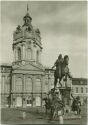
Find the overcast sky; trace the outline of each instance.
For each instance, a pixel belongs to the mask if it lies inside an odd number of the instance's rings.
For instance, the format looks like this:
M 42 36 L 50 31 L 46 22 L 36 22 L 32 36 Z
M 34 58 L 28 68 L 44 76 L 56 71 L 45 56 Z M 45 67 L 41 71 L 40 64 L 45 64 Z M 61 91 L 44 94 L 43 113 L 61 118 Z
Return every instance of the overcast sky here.
M 1 7 L 1 22 L 2 26 L 1 35 L 0 47 L 1 55 L 0 62 L 3 63 L 11 63 L 13 60 L 13 53 L 12 49 L 13 37 L 13 32 L 15 29 L 17 25 L 22 25 L 23 23 L 23 17 L 26 13 L 26 9 L 27 3 L 29 4 L 29 12 L 33 20 L 32 21 L 33 26 L 40 29 L 41 34 L 42 38 L 43 51 L 42 54 L 42 61 L 43 65 L 48 66 L 53 66 L 53 64 L 57 58 L 60 52 L 64 55 L 68 54 L 70 59 L 69 62 L 70 70 L 73 76 L 76 77 L 86 77 L 87 71 L 87 38 L 86 40 L 87 34 L 86 30 L 87 26 L 87 18 L 86 14 L 87 6 L 86 2 L 59 2 L 61 1 L 55 2 L 49 2 L 47 1 L 45 2 L 2 2 Z

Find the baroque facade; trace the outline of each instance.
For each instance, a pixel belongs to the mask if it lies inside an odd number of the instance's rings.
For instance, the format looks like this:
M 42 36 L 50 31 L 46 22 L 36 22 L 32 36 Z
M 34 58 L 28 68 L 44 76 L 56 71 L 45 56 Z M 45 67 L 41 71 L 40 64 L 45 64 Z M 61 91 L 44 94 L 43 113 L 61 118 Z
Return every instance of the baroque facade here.
M 42 50 L 41 35 L 39 29 L 34 29 L 32 25 L 32 19 L 27 11 L 26 15 L 22 18 L 24 22 L 22 26 L 18 25 L 18 26 L 14 32 L 13 35 L 13 46 L 12 44 L 14 55 L 14 61 L 12 64 L 12 66 L 2 65 L 1 66 L 1 91 L 2 89 L 1 96 L 1 105 L 4 105 L 2 106 L 9 104 L 14 107 L 17 106 L 17 107 L 22 106 L 41 106 L 42 104 L 42 100 L 41 100 L 45 93 L 44 84 L 45 70 L 42 64 L 41 63 L 41 56 Z M 6 86 L 6 90 L 5 88 Z

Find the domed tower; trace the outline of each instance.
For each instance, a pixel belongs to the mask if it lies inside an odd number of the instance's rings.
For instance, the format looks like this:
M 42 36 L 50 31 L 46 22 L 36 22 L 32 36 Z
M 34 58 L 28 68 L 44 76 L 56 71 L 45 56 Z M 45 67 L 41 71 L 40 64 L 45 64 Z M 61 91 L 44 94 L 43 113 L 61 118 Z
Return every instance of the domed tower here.
M 14 61 L 12 67 L 12 82 L 11 89 L 12 87 L 11 96 L 12 94 L 11 101 L 11 105 L 20 106 L 25 106 L 29 105 L 28 103 L 30 102 L 30 105 L 35 106 L 42 106 L 42 100 L 44 84 L 45 70 L 42 64 L 41 63 L 41 54 L 42 50 L 41 37 L 39 29 L 34 29 L 32 25 L 32 19 L 28 12 L 28 6 L 27 8 L 27 12 L 25 16 L 23 18 L 23 24 L 21 27 L 19 24 L 13 34 L 13 43 Z M 31 99 L 32 101 L 29 100 Z
M 24 22 L 22 26 L 18 25 L 15 32 L 13 34 L 13 46 L 14 56 L 14 60 L 13 65 L 19 65 L 23 64 L 32 63 L 36 65 L 40 65 L 41 63 L 41 57 L 42 47 L 41 40 L 41 36 L 40 32 L 38 28 L 36 29 L 33 28 L 32 23 L 32 19 L 30 15 L 29 16 L 28 7 L 27 5 L 27 12 L 25 16 L 23 18 L 23 22 Z

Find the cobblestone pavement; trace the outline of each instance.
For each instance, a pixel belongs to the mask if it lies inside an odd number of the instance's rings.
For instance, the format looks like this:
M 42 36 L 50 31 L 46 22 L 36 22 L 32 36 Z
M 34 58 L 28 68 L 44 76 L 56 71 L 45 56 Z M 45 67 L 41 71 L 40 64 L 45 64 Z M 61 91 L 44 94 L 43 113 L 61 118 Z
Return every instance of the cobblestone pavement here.
M 23 111 L 24 113 L 23 109 L 12 109 L 6 108 L 8 109 L 2 109 L 1 116 L 1 123 L 6 124 L 13 124 L 11 123 L 16 124 L 59 124 L 59 120 L 50 120 L 48 116 L 47 117 L 44 113 L 40 113 L 37 111 L 36 113 L 35 111 L 33 112 L 30 110 L 26 109 L 25 112 L 26 110 L 26 116 L 24 120 L 23 117 Z M 86 125 L 87 121 L 87 119 L 86 115 L 87 111 L 85 107 L 82 107 L 82 111 L 81 116 L 82 118 L 81 119 L 77 119 L 76 117 L 76 119 L 64 120 L 64 124 L 73 124 L 73 123 L 75 124 Z

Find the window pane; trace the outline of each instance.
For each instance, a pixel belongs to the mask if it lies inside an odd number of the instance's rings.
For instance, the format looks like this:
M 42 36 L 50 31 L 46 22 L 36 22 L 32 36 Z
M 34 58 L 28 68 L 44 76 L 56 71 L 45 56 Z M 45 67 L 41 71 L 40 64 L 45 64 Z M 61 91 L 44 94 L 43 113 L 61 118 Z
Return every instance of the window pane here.
M 39 62 L 39 51 L 37 51 L 36 54 L 36 61 Z
M 23 59 L 25 59 L 25 45 L 23 45 Z
M 78 87 L 76 87 L 76 93 L 78 93 Z
M 16 91 L 18 92 L 22 92 L 22 79 L 21 78 L 17 78 L 16 83 Z
M 18 60 L 21 60 L 21 49 L 19 47 L 18 52 Z
M 81 93 L 83 93 L 83 87 L 81 87 Z
M 40 79 L 36 79 L 36 92 L 41 92 L 41 83 Z
M 32 53 L 31 49 L 27 49 L 27 59 L 30 60 L 32 55 Z
M 26 81 L 26 91 L 32 92 L 32 79 L 31 78 L 27 78 Z

